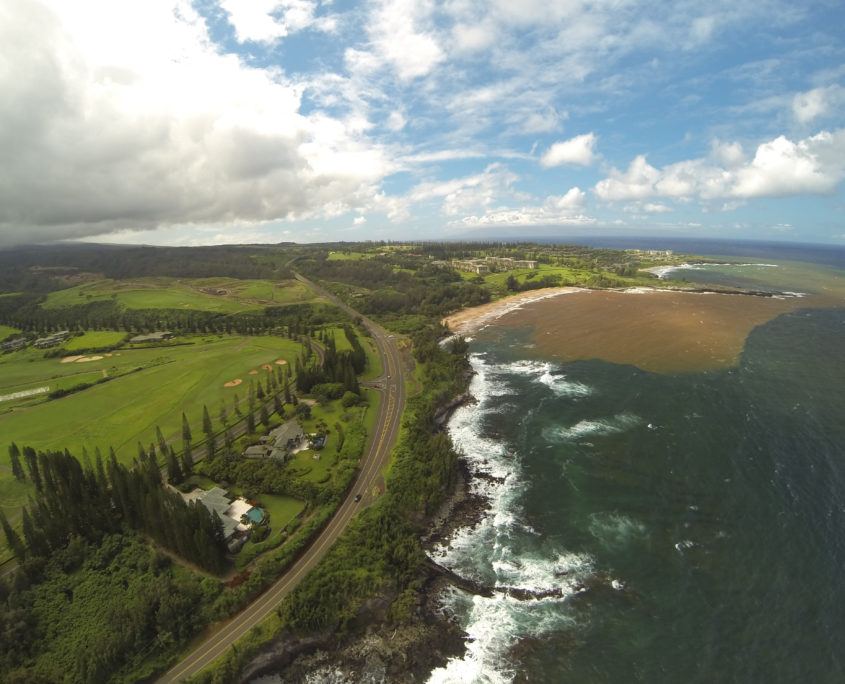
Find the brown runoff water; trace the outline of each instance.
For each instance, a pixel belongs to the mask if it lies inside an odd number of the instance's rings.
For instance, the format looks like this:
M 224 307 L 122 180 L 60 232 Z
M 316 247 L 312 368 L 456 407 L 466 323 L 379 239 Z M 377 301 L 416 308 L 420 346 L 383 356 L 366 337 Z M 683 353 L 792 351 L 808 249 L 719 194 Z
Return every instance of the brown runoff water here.
M 627 291 L 586 291 L 544 300 L 505 315 L 497 323 L 502 326 L 518 328 L 529 326 L 532 331 L 531 341 L 538 356 L 558 358 L 563 361 L 598 359 L 619 364 L 633 365 L 647 371 L 663 373 L 698 372 L 735 366 L 750 331 L 784 313 L 803 308 L 823 306 L 826 300 L 822 297 L 784 298 L 643 290 Z

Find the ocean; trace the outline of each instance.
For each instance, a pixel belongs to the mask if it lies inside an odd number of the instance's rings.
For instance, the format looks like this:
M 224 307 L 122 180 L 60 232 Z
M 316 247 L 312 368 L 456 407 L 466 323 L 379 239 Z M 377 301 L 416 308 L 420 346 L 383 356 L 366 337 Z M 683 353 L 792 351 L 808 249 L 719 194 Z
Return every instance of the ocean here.
M 845 309 L 840 290 L 842 271 L 779 260 L 772 268 L 736 265 L 713 271 L 687 270 L 683 276 L 726 283 L 788 285 L 813 300 L 768 313 L 745 332 L 735 355 L 701 364 L 700 352 L 684 347 L 689 366 L 645 363 L 637 352 L 626 358 L 594 344 L 595 357 L 569 354 L 572 335 L 544 335 L 551 330 L 588 325 L 587 308 L 565 295 L 526 307 L 485 328 L 470 342 L 474 375 L 469 389 L 479 402 L 459 408 L 449 423 L 450 436 L 476 474 L 471 487 L 488 498 L 491 506 L 476 526 L 459 530 L 450 542 L 432 552 L 434 560 L 497 591 L 491 597 L 473 596 L 456 589 L 442 596 L 442 606 L 469 634 L 465 655 L 432 672 L 429 682 L 845 682 Z M 622 316 L 604 333 L 627 339 L 634 350 L 673 334 L 655 324 L 653 316 L 638 326 L 636 316 Z M 650 306 L 659 293 L 643 293 L 630 299 L 629 307 Z M 735 317 L 719 318 L 701 324 L 737 326 Z M 711 300 L 698 299 L 696 309 L 707 309 Z M 540 305 L 544 316 L 530 315 Z

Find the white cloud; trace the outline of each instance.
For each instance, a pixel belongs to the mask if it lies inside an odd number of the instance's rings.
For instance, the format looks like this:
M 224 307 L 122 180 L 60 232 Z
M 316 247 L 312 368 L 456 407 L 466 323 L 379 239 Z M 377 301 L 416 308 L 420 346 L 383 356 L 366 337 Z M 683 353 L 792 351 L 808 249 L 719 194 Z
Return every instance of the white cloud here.
M 548 196 L 541 206 L 522 206 L 518 208 L 510 208 L 500 207 L 492 208 L 481 214 L 466 216 L 460 220 L 452 223 L 467 226 L 510 225 L 514 226 L 543 225 L 582 225 L 596 223 L 595 219 L 584 214 L 583 207 L 586 195 L 579 187 L 574 187 L 561 196 Z
M 726 167 L 731 168 L 738 166 L 745 161 L 745 154 L 741 144 L 738 142 L 731 142 L 731 143 L 714 140 L 711 144 L 711 156 L 720 164 Z
M 481 173 L 445 181 L 424 182 L 411 189 L 407 196 L 407 202 L 418 203 L 436 199 L 442 199 L 441 211 L 447 215 L 455 215 L 476 209 L 489 207 L 498 202 L 504 197 L 514 195 L 512 187 L 518 177 L 501 164 L 495 163 L 490 165 Z
M 721 151 L 722 162 L 728 160 L 730 164 L 715 164 L 709 159 L 685 160 L 659 169 L 651 166 L 643 155 L 636 157 L 624 173 L 614 169 L 607 178 L 596 184 L 595 193 L 602 199 L 610 201 L 663 197 L 711 199 L 734 198 L 742 199 L 832 192 L 845 176 L 845 128 L 832 132 L 824 131 L 814 136 L 794 142 L 782 136 L 759 145 L 752 160 L 743 163 L 738 149 L 731 146 L 718 145 L 717 152 Z
M 235 55 L 221 54 L 210 41 L 205 24 L 186 0 L 69 3 L 62 1 L 15 0 L 15 7 L 0 24 L 3 58 L 8 67 L 0 70 L 0 142 L 5 166 L 0 176 L 0 242 L 9 243 L 102 234 L 123 229 L 148 229 L 164 225 L 259 221 L 335 215 L 375 201 L 381 179 L 394 168 L 383 149 L 365 138 L 366 127 L 360 117 L 336 118 L 316 112 L 305 116 L 300 110 L 301 86 L 286 79 L 278 69 L 247 68 Z M 150 49 L 150 36 L 155 36 L 155 49 Z
M 586 134 L 580 135 L 565 141 L 556 142 L 544 153 L 540 160 L 541 165 L 546 168 L 568 164 L 586 166 L 592 164 L 595 159 L 594 148 L 597 138 L 593 132 Z
M 446 58 L 433 29 L 429 27 L 434 4 L 428 0 L 380 0 L 375 5 L 375 10 L 369 18 L 368 34 L 370 38 L 372 51 L 378 60 L 391 66 L 402 81 L 409 81 L 425 75 Z
M 333 17 L 316 17 L 317 2 L 313 0 L 220 0 L 220 6 L 227 13 L 229 21 L 235 29 L 236 37 L 239 42 L 272 42 L 295 32 L 311 27 L 326 31 L 334 31 L 336 23 Z
M 353 219 L 353 225 L 356 226 L 364 225 L 367 221 L 367 219 L 363 216 L 358 216 Z
M 819 87 L 794 95 L 792 102 L 792 112 L 795 119 L 802 124 L 808 124 L 820 117 L 824 117 L 833 110 L 841 107 L 845 102 L 845 88 L 835 84 L 825 87 Z

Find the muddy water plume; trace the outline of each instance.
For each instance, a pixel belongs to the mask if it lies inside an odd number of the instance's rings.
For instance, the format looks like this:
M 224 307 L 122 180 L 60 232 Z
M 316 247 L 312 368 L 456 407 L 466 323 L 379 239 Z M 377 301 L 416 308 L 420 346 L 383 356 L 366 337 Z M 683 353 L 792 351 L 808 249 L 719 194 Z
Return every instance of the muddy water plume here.
M 825 306 L 826 302 L 820 297 L 789 298 L 647 290 L 643 291 L 585 291 L 536 302 L 502 317 L 498 324 L 508 327 L 530 327 L 532 342 L 537 354 L 567 361 L 593 359 L 636 366 L 644 370 L 663 373 L 694 372 L 730 367 L 736 364 L 749 333 L 756 327 L 780 315 L 800 308 Z

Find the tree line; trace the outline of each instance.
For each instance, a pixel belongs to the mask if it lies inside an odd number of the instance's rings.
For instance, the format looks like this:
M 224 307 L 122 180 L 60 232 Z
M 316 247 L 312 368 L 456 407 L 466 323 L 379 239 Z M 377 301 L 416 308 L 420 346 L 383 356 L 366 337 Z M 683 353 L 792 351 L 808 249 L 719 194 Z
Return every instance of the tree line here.
M 9 447 L 13 472 L 18 479 L 28 479 L 35 487 L 35 496 L 22 511 L 22 540 L 0 511 L 0 519 L 8 544 L 24 567 L 29 559 L 46 557 L 67 545 L 71 538 L 78 537 L 97 543 L 106 534 L 121 532 L 125 527 L 148 535 L 164 547 L 211 572 L 221 573 L 226 565 L 222 523 L 217 514 L 194 502 L 186 503 L 179 494 L 165 488 L 154 447 L 147 451 L 140 447 L 133 469 L 118 463 L 113 449 L 106 460 L 98 453 L 95 465 L 83 464 L 67 451 L 36 451 L 30 447 L 20 448 L 14 443 Z

